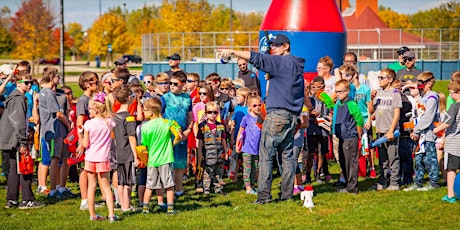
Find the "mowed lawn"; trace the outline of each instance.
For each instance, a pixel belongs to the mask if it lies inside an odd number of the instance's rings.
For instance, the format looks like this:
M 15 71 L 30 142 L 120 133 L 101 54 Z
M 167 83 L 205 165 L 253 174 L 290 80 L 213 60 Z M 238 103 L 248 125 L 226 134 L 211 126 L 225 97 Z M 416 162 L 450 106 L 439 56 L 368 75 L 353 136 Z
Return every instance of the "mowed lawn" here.
M 445 187 L 427 192 L 383 191 L 367 191 L 376 181 L 376 179 L 360 179 L 359 183 L 360 191 L 359 195 L 341 194 L 337 193 L 335 187 L 330 183 L 320 185 L 313 183 L 315 194 L 313 199 L 315 206 L 311 211 L 303 207 L 299 196 L 295 196 L 295 201 L 257 205 L 250 204 L 255 200 L 257 196 L 244 194 L 242 182 L 232 184 L 226 179 L 229 184 L 225 186 L 226 196 L 216 195 L 205 197 L 194 192 L 193 179 L 189 179 L 186 183 L 186 189 L 187 195 L 176 200 L 177 215 L 171 216 L 161 212 L 154 206 L 156 199 L 152 198 L 152 212 L 146 215 L 139 213 L 125 215 L 116 210 L 123 220 L 112 224 L 107 221 L 97 222 L 90 221 L 88 211 L 79 211 L 80 199 L 75 199 L 55 202 L 48 200 L 41 194 L 36 199 L 47 203 L 46 207 L 33 210 L 7 209 L 0 207 L 0 228 L 7 229 L 136 229 L 290 229 L 294 228 L 299 229 L 460 229 L 460 203 L 452 204 L 443 203 L 440 198 L 447 193 Z M 0 204 L 5 204 L 6 191 L 4 187 L 4 178 L 0 178 Z M 274 179 L 272 195 L 276 198 L 279 191 L 280 178 Z M 330 163 L 334 181 L 338 176 L 338 164 Z M 69 186 L 74 192 L 78 191 L 78 185 L 70 182 Z M 109 215 L 105 208 L 96 210 L 103 215 Z M 137 198 L 131 203 L 136 206 Z
M 193 178 L 186 181 L 186 190 L 188 194 L 176 200 L 177 215 L 171 216 L 161 212 L 155 207 L 156 199 L 152 198 L 151 207 L 152 213 L 145 215 L 140 213 L 126 214 L 116 211 L 123 219 L 119 222 L 111 223 L 107 221 L 97 222 L 90 221 L 88 211 L 79 211 L 80 199 L 75 199 L 60 201 L 47 200 L 42 194 L 35 197 L 39 200 L 48 204 L 45 208 L 31 210 L 9 209 L 0 206 L 0 229 L 144 229 L 299 229 L 460 229 L 460 202 L 453 204 L 442 203 L 441 199 L 447 192 L 446 187 L 426 192 L 382 191 L 369 191 L 370 187 L 376 183 L 376 179 L 359 179 L 359 195 L 341 194 L 336 192 L 336 188 L 330 183 L 320 185 L 313 183 L 315 194 L 313 200 L 316 206 L 311 210 L 301 207 L 303 203 L 297 194 L 294 201 L 256 205 L 251 204 L 257 196 L 245 194 L 241 180 L 235 184 L 226 179 L 228 184 L 225 186 L 226 196 L 218 195 L 213 195 L 206 197 L 196 194 L 194 190 L 194 182 Z M 5 178 L 0 176 L 0 204 L 6 204 Z M 330 170 L 335 182 L 338 177 L 339 169 L 338 164 L 330 162 Z M 280 178 L 274 178 L 272 196 L 277 199 L 279 188 Z M 437 81 L 435 88 L 446 93 L 448 81 Z M 70 83 L 76 97 L 82 94 L 76 83 Z M 78 184 L 69 182 L 68 187 L 78 194 Z M 108 215 L 106 207 L 96 210 L 104 216 Z M 137 206 L 137 199 L 133 199 L 132 205 Z M 34 192 L 36 188 L 35 182 L 33 188 Z

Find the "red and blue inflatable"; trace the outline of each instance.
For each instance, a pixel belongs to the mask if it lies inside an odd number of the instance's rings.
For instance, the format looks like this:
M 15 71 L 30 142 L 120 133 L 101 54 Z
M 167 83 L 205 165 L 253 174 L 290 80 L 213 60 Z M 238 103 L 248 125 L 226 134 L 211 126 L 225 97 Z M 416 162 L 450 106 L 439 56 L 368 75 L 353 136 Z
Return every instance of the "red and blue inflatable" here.
M 317 75 L 316 68 L 318 60 L 322 57 L 328 55 L 333 59 L 334 63 L 342 63 L 342 58 L 346 51 L 347 43 L 346 28 L 340 11 L 335 0 L 273 0 L 260 27 L 259 38 L 259 50 L 264 53 L 268 51 L 268 46 L 265 32 L 267 32 L 269 39 L 280 33 L 285 35 L 290 39 L 291 45 L 291 54 L 305 59 L 304 77 L 308 80 Z M 264 76 L 266 74 L 259 70 L 259 77 L 261 84 L 261 89 L 265 89 L 266 83 Z M 265 96 L 265 90 L 261 90 L 263 98 Z

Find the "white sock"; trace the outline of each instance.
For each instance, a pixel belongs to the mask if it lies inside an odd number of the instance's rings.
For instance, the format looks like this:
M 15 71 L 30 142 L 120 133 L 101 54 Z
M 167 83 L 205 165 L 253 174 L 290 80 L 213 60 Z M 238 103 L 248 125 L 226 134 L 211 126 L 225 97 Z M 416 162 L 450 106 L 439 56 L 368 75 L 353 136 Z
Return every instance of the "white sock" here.
M 114 189 L 114 194 L 115 198 L 117 204 L 121 204 L 120 199 L 119 201 L 119 196 L 118 191 L 114 188 L 113 187 L 112 185 L 113 191 Z
M 82 199 L 81 201 L 81 205 L 83 205 L 87 204 L 87 199 Z

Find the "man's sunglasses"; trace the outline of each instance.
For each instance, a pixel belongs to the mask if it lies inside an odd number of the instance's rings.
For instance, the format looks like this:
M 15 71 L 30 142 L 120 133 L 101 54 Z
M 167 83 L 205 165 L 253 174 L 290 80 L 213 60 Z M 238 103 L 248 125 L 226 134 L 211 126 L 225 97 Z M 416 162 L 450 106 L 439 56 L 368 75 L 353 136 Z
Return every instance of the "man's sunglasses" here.
M 24 83 L 26 85 L 33 84 L 33 81 L 28 81 L 20 80 L 17 82 Z

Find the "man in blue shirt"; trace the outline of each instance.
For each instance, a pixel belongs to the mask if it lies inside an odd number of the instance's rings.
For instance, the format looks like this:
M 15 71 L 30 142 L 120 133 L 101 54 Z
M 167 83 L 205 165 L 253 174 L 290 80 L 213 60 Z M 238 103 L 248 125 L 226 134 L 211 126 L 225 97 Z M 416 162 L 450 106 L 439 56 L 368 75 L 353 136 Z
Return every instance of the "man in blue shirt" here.
M 281 154 L 282 164 L 282 175 L 280 201 L 291 199 L 293 195 L 294 180 L 297 156 L 293 153 L 293 145 L 295 128 L 297 124 L 297 117 L 300 115 L 304 99 L 304 81 L 303 76 L 305 60 L 301 58 L 290 55 L 290 41 L 288 37 L 282 34 L 277 34 L 271 42 L 271 55 L 258 53 L 253 51 L 222 50 L 218 50 L 222 56 L 229 56 L 233 55 L 248 60 L 256 68 L 269 74 L 270 83 L 266 100 L 266 106 L 267 114 L 262 128 L 259 156 L 258 197 L 254 204 L 264 204 L 272 201 L 271 194 L 273 161 Z

